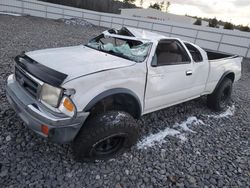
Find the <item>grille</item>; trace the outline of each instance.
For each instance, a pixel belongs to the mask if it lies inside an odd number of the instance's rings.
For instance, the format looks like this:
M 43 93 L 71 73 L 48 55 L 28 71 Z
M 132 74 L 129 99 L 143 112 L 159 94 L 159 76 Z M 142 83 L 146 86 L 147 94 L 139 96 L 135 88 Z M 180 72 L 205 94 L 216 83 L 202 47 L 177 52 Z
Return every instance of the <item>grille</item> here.
M 33 80 L 28 76 L 27 76 L 23 70 L 21 70 L 21 68 L 16 65 L 15 68 L 15 77 L 18 83 L 32 96 L 36 98 L 37 96 L 39 84 Z

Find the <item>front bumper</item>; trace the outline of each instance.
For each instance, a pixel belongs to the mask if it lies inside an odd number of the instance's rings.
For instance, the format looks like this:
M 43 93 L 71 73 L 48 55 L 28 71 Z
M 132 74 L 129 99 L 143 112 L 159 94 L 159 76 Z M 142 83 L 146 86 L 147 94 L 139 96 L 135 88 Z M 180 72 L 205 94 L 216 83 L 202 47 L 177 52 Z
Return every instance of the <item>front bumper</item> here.
M 55 112 L 49 109 L 28 94 L 15 80 L 13 75 L 10 75 L 7 82 L 6 95 L 9 102 L 16 112 L 25 123 L 28 127 L 40 135 L 46 137 L 55 142 L 60 143 L 66 143 L 72 141 L 75 137 L 79 131 L 84 122 L 88 118 L 89 113 L 79 112 L 77 114 L 74 118 L 69 117 L 61 113 Z M 46 125 L 49 129 L 48 136 L 42 132 L 42 125 Z

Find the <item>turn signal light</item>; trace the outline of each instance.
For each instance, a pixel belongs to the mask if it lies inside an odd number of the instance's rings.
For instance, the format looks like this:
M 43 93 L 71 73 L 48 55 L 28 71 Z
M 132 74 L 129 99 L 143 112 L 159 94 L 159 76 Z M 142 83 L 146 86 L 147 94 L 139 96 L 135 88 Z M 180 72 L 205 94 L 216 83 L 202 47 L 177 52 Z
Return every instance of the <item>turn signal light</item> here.
M 67 98 L 66 97 L 63 103 L 63 105 L 69 112 L 73 112 L 74 108 L 74 106 L 72 102 Z
M 42 133 L 48 136 L 49 132 L 49 127 L 46 125 L 41 125 L 41 129 Z
M 74 104 L 70 98 L 66 97 L 64 97 L 61 102 L 60 107 L 59 105 L 59 110 L 66 115 L 72 117 L 74 116 L 76 112 L 76 108 Z

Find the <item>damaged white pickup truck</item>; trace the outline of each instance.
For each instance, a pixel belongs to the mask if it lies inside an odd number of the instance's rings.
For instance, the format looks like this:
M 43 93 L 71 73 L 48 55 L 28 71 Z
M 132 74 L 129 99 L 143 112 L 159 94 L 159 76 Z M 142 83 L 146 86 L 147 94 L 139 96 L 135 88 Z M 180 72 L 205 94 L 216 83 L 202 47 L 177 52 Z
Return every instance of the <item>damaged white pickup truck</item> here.
M 78 161 L 85 161 L 102 160 L 112 158 L 123 152 L 137 141 L 138 135 L 138 128 L 134 119 L 145 114 L 205 95 L 207 95 L 207 105 L 215 110 L 221 110 L 226 107 L 230 99 L 233 83 L 241 78 L 241 57 L 204 50 L 194 44 L 182 41 L 177 38 L 171 38 L 147 31 L 129 28 L 123 28 L 119 30 L 112 29 L 105 31 L 85 45 L 70 47 L 40 50 L 21 54 L 15 58 L 15 73 L 9 76 L 7 86 L 7 97 L 10 103 L 27 126 L 40 135 L 53 141 L 61 143 L 72 142 L 73 153 Z

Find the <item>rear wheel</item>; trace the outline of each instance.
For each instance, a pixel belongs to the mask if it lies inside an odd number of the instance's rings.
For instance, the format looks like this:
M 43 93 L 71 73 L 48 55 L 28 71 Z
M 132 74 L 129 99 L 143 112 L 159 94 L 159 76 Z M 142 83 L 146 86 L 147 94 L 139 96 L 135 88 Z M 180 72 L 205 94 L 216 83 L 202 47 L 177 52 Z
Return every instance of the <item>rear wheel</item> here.
M 110 111 L 91 117 L 83 126 L 73 143 L 72 147 L 74 155 L 77 161 L 86 161 L 105 160 L 116 157 L 121 154 L 133 145 L 137 140 L 138 136 L 138 132 L 137 127 L 135 121 L 133 117 L 127 113 L 120 111 Z
M 223 110 L 228 106 L 231 99 L 232 87 L 232 80 L 228 78 L 225 78 L 221 83 L 217 89 L 211 94 L 207 96 L 207 103 L 208 107 L 209 107 L 217 111 L 219 111 Z

